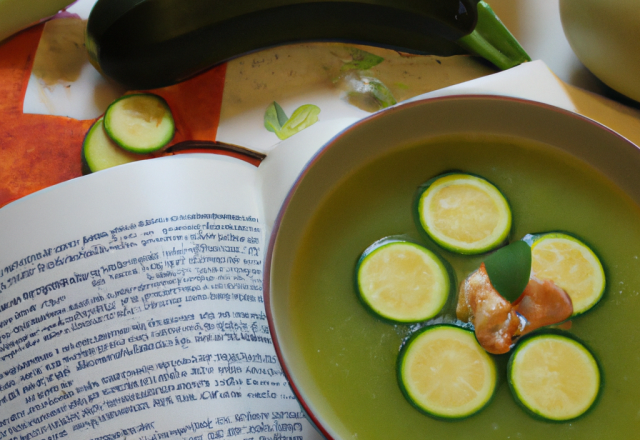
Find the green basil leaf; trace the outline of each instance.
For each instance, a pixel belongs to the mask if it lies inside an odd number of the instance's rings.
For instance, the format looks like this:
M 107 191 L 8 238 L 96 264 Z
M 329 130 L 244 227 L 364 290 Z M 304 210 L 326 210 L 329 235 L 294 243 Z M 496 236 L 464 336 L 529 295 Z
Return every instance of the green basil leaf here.
M 318 119 L 318 115 L 320 112 L 320 108 L 311 104 L 299 106 L 278 132 L 276 132 L 279 138 L 283 140 L 293 135 L 314 124 Z
M 397 102 L 392 93 L 387 86 L 377 79 L 373 78 L 368 78 L 371 89 L 371 93 L 379 104 L 381 108 L 385 108 L 396 104 Z
M 348 49 L 352 57 L 352 61 L 346 62 L 341 68 L 342 71 L 353 70 L 367 70 L 381 63 L 385 59 L 381 57 L 370 53 L 360 49 L 349 47 Z
M 264 125 L 267 130 L 271 132 L 278 133 L 282 127 L 278 119 L 277 110 L 275 106 L 276 105 L 275 101 L 269 105 L 266 110 L 264 116 Z
M 374 112 L 390 106 L 396 104 L 397 102 L 392 93 L 386 85 L 379 80 L 373 77 L 351 74 L 348 78 L 348 85 L 351 90 L 347 91 L 348 100 L 352 104 L 365 111 Z
M 527 285 L 530 277 L 531 269 L 531 248 L 525 241 L 517 241 L 499 249 L 487 257 L 484 262 L 486 270 L 492 285 L 504 298 L 511 302 L 515 301 L 521 294 Z
M 277 119 L 281 127 L 285 125 L 289 118 L 288 118 L 286 114 L 282 108 L 278 103 L 274 101 L 273 104 L 275 108 L 277 116 Z

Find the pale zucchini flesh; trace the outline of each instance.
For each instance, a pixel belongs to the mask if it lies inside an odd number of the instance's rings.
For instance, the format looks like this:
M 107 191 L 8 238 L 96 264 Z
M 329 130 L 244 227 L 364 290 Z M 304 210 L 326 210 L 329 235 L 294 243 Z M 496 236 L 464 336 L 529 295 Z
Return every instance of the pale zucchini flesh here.
M 90 172 L 94 172 L 143 159 L 149 158 L 151 156 L 135 154 L 122 149 L 114 142 L 109 137 L 104 129 L 103 122 L 103 118 L 99 118 L 92 126 L 87 133 L 83 142 L 82 155 L 83 168 Z
M 151 94 L 133 94 L 122 97 L 111 104 L 105 112 L 104 121 L 105 129 L 111 139 L 124 149 L 133 153 L 144 154 L 159 151 L 166 147 L 173 137 L 175 132 L 175 123 L 170 108 L 164 99 L 157 95 Z
M 554 332 L 546 332 L 523 339 L 514 350 L 507 367 L 508 381 L 513 396 L 517 403 L 531 415 L 542 420 L 558 422 L 565 422 L 579 418 L 592 408 L 598 399 L 602 382 L 600 367 L 594 355 L 585 345 L 572 337 Z
M 544 233 L 527 235 L 522 239 L 531 246 L 532 254 L 532 272 L 537 278 L 550 280 L 567 292 L 573 303 L 574 317 L 582 314 L 593 308 L 603 297 L 606 287 L 606 278 L 604 268 L 601 261 L 593 249 L 582 240 L 566 232 L 546 232 Z
M 435 418 L 451 420 L 469 417 L 477 413 L 488 405 L 495 393 L 497 381 L 497 372 L 494 360 L 478 343 L 474 335 L 473 331 L 452 325 L 443 324 L 425 327 L 409 339 L 400 352 L 397 368 L 399 385 L 404 395 L 411 404 L 420 411 Z
M 391 242 L 376 243 L 366 250 L 358 262 L 356 277 L 358 293 L 361 300 L 374 314 L 388 321 L 400 323 L 409 323 L 425 321 L 434 317 L 440 312 L 447 301 L 451 288 L 451 283 L 448 270 L 438 256 L 422 246 L 406 241 L 389 241 Z
M 508 201 L 498 188 L 482 177 L 460 172 L 450 172 L 435 177 L 421 186 L 417 197 L 416 210 L 417 220 L 420 227 L 432 240 L 440 246 L 455 253 L 471 255 L 484 253 L 496 248 L 505 243 L 511 230 L 512 216 Z

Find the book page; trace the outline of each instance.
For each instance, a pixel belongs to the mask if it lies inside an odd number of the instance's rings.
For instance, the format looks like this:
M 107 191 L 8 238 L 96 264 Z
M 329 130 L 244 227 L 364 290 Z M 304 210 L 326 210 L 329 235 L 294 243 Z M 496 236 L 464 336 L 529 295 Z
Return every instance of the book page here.
M 65 183 L 20 200 L 0 210 L 0 439 L 165 439 L 303 439 L 320 438 L 303 416 L 276 358 L 268 328 L 262 296 L 263 255 L 266 238 L 256 184 L 257 168 L 239 160 L 215 154 L 177 156 L 128 164 Z

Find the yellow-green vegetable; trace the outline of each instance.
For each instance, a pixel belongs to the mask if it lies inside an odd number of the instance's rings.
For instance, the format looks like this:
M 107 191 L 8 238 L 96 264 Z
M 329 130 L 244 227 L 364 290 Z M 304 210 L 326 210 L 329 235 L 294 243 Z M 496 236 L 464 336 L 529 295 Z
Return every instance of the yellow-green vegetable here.
M 58 13 L 61 10 L 76 0 L 0 0 L 0 42 L 14 34 Z
M 595 75 L 613 89 L 635 100 L 640 102 L 640 3 L 636 0 L 560 0 L 560 13 L 564 31 L 572 48 L 582 63 Z

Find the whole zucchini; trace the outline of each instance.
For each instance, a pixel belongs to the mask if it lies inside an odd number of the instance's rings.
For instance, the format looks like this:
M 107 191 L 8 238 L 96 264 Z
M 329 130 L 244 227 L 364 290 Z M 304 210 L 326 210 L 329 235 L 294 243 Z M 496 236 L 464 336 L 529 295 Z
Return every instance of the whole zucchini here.
M 146 89 L 171 85 L 239 55 L 264 48 L 301 41 L 342 41 L 386 47 L 414 53 L 448 56 L 472 51 L 481 54 L 503 69 L 530 59 L 484 2 L 476 0 L 226 0 L 98 0 L 89 16 L 86 44 L 92 63 L 105 75 L 131 88 Z M 479 6 L 489 12 L 482 14 L 484 23 L 478 24 Z

